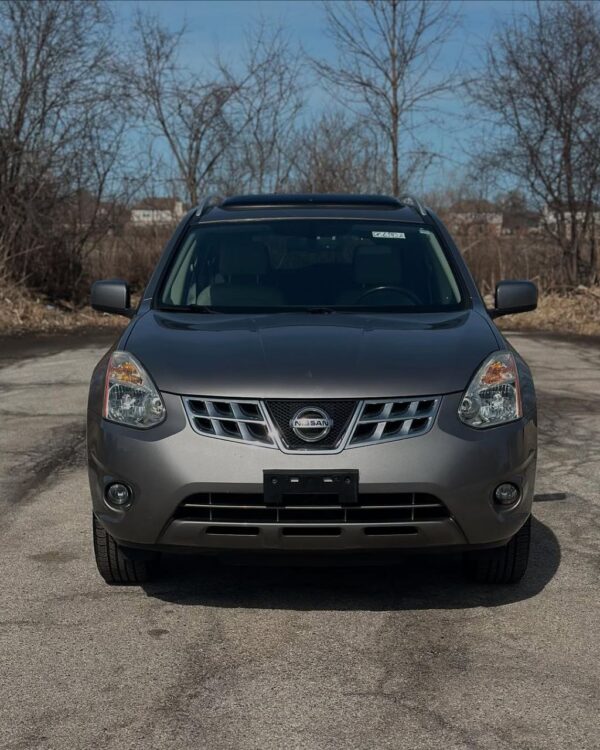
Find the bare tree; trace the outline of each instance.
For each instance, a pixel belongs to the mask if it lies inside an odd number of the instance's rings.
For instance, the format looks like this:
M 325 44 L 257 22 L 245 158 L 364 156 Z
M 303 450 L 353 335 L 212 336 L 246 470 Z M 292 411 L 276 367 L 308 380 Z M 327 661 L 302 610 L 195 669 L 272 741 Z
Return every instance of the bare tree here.
M 225 109 L 238 87 L 224 75 L 220 75 L 214 80 L 204 81 L 179 67 L 178 62 L 179 47 L 184 31 L 172 32 L 163 27 L 155 16 L 138 12 L 135 19 L 133 45 L 135 56 L 125 70 L 125 79 L 131 87 L 138 102 L 143 125 L 155 137 L 164 140 L 174 162 L 178 180 L 185 199 L 191 203 L 197 203 L 201 185 L 211 172 L 226 146 L 227 127 Z
M 294 49 L 282 28 L 269 29 L 261 22 L 255 31 L 248 36 L 246 43 L 245 70 L 250 73 L 238 96 L 239 106 L 238 116 L 244 125 L 235 142 L 231 143 L 219 178 L 219 190 L 225 193 L 238 192 L 276 192 L 288 181 L 291 164 L 289 157 L 298 119 L 304 105 L 302 72 L 303 62 L 298 50 Z
M 327 25 L 327 32 L 337 49 L 338 57 L 335 65 L 323 60 L 313 60 L 317 74 L 323 77 L 339 101 L 354 108 L 364 121 L 382 133 L 389 147 L 391 190 L 395 196 L 399 194 L 416 170 L 427 166 L 429 156 L 418 138 L 419 119 L 450 86 L 453 76 L 446 74 L 436 74 L 435 69 L 440 51 L 456 23 L 456 16 L 448 2 L 420 0 L 340 0 L 323 4 Z
M 342 111 L 332 111 L 323 115 L 317 120 L 297 132 L 289 152 L 290 176 L 286 187 L 304 192 L 384 192 L 389 180 L 384 148 L 380 144 L 377 133 Z
M 178 63 L 179 48 L 185 29 L 171 33 L 153 16 L 138 12 L 135 25 L 135 49 L 142 54 L 125 75 L 141 103 L 143 121 L 154 135 L 166 143 L 173 160 L 184 198 L 192 204 L 197 202 L 201 192 L 228 179 L 233 169 L 244 172 L 243 178 L 262 189 L 273 172 L 278 173 L 283 166 L 277 162 L 279 136 L 288 130 L 300 105 L 295 83 L 296 61 L 288 56 L 288 45 L 280 30 L 270 34 L 262 24 L 248 42 L 247 54 L 235 69 L 216 55 L 208 71 L 185 70 Z
M 96 2 L 48 0 L 4 0 L 0 5 L 0 278 L 40 287 L 58 296 L 71 296 L 82 275 L 83 256 L 89 249 L 90 241 L 107 231 L 110 220 L 103 201 L 108 191 L 109 177 L 120 146 L 124 123 L 115 109 L 109 62 L 112 58 L 109 41 L 110 13 L 108 7 Z
M 565 1 L 558 3 L 539 3 L 500 29 L 487 48 L 485 67 L 481 76 L 470 84 L 471 97 L 489 119 L 493 138 L 491 146 L 482 147 L 478 166 L 505 175 L 527 190 L 544 217 L 546 233 L 562 248 L 562 266 L 565 280 L 571 284 L 594 282 L 598 277 L 595 213 L 600 190 L 600 13 L 597 3 Z

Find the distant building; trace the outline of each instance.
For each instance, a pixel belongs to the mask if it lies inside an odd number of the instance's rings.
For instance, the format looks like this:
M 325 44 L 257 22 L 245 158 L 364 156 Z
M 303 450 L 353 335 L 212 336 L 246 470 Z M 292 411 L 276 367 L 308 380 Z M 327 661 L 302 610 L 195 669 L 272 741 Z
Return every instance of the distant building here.
M 183 217 L 185 210 L 182 201 L 172 198 L 164 198 L 148 197 L 132 207 L 131 212 L 131 224 L 139 226 L 165 225 L 177 223 Z
M 540 214 L 536 212 L 523 209 L 524 210 L 515 210 L 505 211 L 503 214 L 502 235 L 521 236 L 540 233 L 542 229 L 542 218 Z
M 558 212 L 550 206 L 546 206 L 543 211 L 543 220 L 552 231 L 556 231 L 559 219 Z M 594 205 L 590 225 L 587 232 L 592 236 L 596 232 L 598 227 L 600 227 L 600 207 Z M 563 213 L 565 224 L 564 231 L 567 238 L 571 238 L 571 230 L 572 212 L 565 209 Z M 582 224 L 585 219 L 585 210 L 575 210 L 575 219 L 580 229 Z
M 459 234 L 467 234 L 471 236 L 480 234 L 485 235 L 500 236 L 502 232 L 503 218 L 502 213 L 490 212 L 459 212 L 451 215 L 451 221 L 453 230 Z
M 550 207 L 546 206 L 544 209 L 543 214 L 545 221 L 550 225 L 557 224 L 558 220 L 557 211 Z M 600 224 L 600 208 L 595 206 L 594 205 L 593 218 L 593 224 Z M 580 223 L 585 219 L 585 211 L 582 209 L 575 212 L 576 221 Z M 567 222 L 571 222 L 571 212 L 565 209 L 564 213 L 564 217 Z
M 522 237 L 527 235 L 538 234 L 542 229 L 542 215 L 534 211 L 528 210 L 524 202 L 515 205 L 503 207 L 484 199 L 468 199 L 457 202 L 444 212 L 445 218 L 452 232 L 456 233 L 459 237 L 473 239 L 491 237 L 511 236 Z

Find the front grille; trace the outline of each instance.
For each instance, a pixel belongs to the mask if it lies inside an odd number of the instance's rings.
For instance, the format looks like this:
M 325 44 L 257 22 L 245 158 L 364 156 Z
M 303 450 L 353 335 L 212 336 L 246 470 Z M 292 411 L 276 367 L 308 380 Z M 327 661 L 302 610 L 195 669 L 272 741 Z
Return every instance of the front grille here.
M 263 493 L 198 493 L 187 498 L 178 508 L 174 517 L 180 519 L 220 523 L 263 523 L 301 524 L 389 523 L 430 521 L 448 519 L 450 515 L 445 505 L 435 496 L 424 493 L 359 493 L 358 504 L 344 506 L 339 503 L 337 495 L 304 495 L 288 496 L 287 502 L 279 506 L 266 506 Z
M 192 428 L 198 433 L 205 436 L 237 441 L 281 450 L 285 452 L 302 452 L 309 453 L 332 452 L 423 435 L 433 426 L 441 401 L 441 397 L 355 400 L 275 400 L 225 399 L 205 397 L 183 397 L 183 403 Z M 329 433 L 319 440 L 309 442 L 296 435 L 291 426 L 292 420 L 301 409 L 321 409 L 332 423 Z
M 190 398 L 184 398 L 184 403 L 188 417 L 194 430 L 203 435 L 275 447 L 274 440 L 259 402 L 246 400 L 233 401 L 229 400 Z
M 334 449 L 339 445 L 356 410 L 357 400 L 270 400 L 265 403 L 286 447 L 295 450 L 329 450 Z M 308 443 L 297 436 L 293 431 L 290 422 L 300 409 L 314 407 L 324 410 L 334 424 L 326 437 L 316 442 Z
M 423 434 L 429 430 L 435 418 L 439 404 L 439 398 L 425 398 L 423 399 L 385 400 L 373 400 L 365 401 L 362 405 L 358 420 L 349 442 L 348 447 L 356 446 L 399 439 Z

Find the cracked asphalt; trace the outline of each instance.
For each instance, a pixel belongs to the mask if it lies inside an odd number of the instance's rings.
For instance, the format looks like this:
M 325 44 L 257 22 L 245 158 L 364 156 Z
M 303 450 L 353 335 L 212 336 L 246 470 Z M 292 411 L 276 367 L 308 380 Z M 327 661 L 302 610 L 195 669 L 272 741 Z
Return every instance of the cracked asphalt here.
M 168 558 L 162 579 L 143 588 L 110 588 L 96 573 L 92 554 L 88 490 L 84 454 L 84 416 L 88 375 L 109 342 L 69 338 L 37 342 L 0 342 L 0 747 L 13 750 L 90 748 L 213 749 L 347 748 L 440 749 L 600 748 L 600 343 L 592 341 L 514 334 L 511 339 L 533 367 L 540 403 L 540 451 L 531 568 L 518 586 L 492 588 L 464 583 L 458 557 L 409 557 L 388 568 L 263 568 L 202 564 L 194 558 Z

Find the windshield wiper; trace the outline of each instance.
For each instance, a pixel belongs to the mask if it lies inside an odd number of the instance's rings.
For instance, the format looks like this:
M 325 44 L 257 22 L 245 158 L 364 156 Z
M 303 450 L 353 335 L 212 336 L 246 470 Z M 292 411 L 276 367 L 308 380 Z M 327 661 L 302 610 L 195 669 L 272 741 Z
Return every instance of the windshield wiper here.
M 312 314 L 332 314 L 338 311 L 334 308 L 325 306 L 308 306 L 301 308 L 294 308 L 304 312 L 308 312 Z

